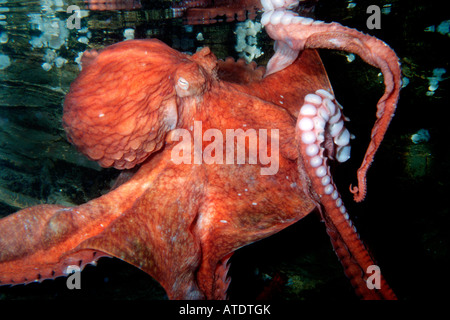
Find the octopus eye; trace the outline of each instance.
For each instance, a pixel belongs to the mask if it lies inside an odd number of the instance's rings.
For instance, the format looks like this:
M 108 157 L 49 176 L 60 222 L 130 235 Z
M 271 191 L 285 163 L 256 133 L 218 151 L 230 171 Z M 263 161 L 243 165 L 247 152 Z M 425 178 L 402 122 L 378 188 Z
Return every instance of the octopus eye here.
M 179 78 L 177 83 L 179 88 L 183 90 L 188 90 L 189 88 L 189 82 L 185 79 L 182 77 Z

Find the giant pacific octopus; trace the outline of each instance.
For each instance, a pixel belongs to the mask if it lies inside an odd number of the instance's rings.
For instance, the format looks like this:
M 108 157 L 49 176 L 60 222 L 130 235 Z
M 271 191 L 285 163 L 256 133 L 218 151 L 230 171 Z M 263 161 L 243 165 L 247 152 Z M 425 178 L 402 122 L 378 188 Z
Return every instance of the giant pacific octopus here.
M 379 286 L 368 286 L 374 262 L 351 221 L 330 172 L 331 162 L 348 160 L 350 134 L 344 125 L 346 120 L 342 108 L 336 101 L 325 70 L 316 49 L 321 48 L 343 50 L 357 54 L 366 62 L 382 70 L 386 90 L 377 105 L 377 117 L 363 162 L 357 173 L 358 185 L 350 189 L 356 201 L 362 201 L 366 193 L 366 173 L 394 114 L 400 90 L 400 67 L 395 53 L 382 41 L 336 23 L 326 23 L 298 16 L 288 10 L 294 1 L 264 1 L 263 26 L 275 42 L 276 51 L 265 70 L 229 60 L 219 62 L 207 46 L 191 56 L 181 53 L 155 39 L 132 40 L 114 44 L 98 52 L 90 51 L 83 55 L 83 69 L 65 97 L 63 123 L 69 139 L 83 153 L 103 166 L 121 169 L 138 168 L 133 176 L 105 195 L 78 206 L 41 205 L 25 209 L 0 220 L 0 284 L 20 284 L 67 275 L 73 265 L 82 267 L 104 256 L 117 257 L 145 271 L 160 283 L 170 299 L 224 299 L 227 295 L 229 259 L 237 249 L 274 234 L 298 221 L 314 210 L 319 211 L 334 249 L 357 295 L 365 299 L 396 299 L 395 295 L 381 274 Z M 239 162 L 239 139 L 247 135 L 244 163 Z M 227 129 L 241 134 L 229 144 Z M 225 160 L 230 151 L 233 157 Z

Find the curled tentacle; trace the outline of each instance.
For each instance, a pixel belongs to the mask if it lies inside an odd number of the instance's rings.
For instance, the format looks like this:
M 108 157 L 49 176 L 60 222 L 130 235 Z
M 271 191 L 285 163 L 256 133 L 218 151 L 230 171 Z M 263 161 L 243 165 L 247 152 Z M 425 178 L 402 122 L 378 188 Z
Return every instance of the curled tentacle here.
M 369 289 L 366 283 L 368 276 L 368 268 L 375 263 L 358 234 L 349 216 L 334 182 L 328 165 L 330 150 L 336 150 L 336 159 L 342 162 L 349 158 L 349 146 L 350 134 L 344 126 L 344 118 L 332 95 L 324 90 L 318 90 L 313 94 L 308 94 L 303 105 L 300 110 L 296 128 L 296 136 L 299 146 L 302 161 L 300 164 L 306 171 L 311 180 L 312 189 L 317 201 L 325 210 L 322 216 L 327 228 L 327 232 L 330 236 L 333 247 L 343 266 L 345 272 L 355 289 L 356 293 L 365 299 L 395 299 L 395 295 L 385 280 L 381 277 L 381 288 L 377 290 Z
M 383 138 L 395 111 L 401 86 L 401 73 L 399 61 L 393 50 L 382 41 L 353 29 L 345 27 L 337 23 L 328 23 L 298 16 L 292 12 L 285 10 L 286 4 L 280 7 L 272 6 L 272 10 L 269 6 L 261 20 L 268 33 L 276 42 L 276 52 L 268 65 L 266 76 L 278 71 L 291 64 L 296 58 L 299 52 L 308 48 L 320 48 L 341 50 L 357 54 L 367 63 L 380 69 L 384 76 L 385 90 L 384 94 L 377 103 L 377 119 L 371 133 L 371 139 L 362 163 L 357 174 L 358 186 L 351 188 L 355 201 L 362 201 L 366 193 L 366 173 Z

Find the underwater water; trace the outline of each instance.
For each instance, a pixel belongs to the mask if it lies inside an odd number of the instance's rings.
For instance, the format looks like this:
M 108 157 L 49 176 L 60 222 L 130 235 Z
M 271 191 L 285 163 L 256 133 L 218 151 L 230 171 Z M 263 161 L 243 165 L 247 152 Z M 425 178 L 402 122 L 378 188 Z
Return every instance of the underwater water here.
M 446 274 L 449 251 L 447 227 L 450 223 L 448 197 L 450 174 L 450 154 L 447 137 L 448 120 L 444 118 L 449 105 L 449 61 L 448 56 L 450 15 L 444 10 L 439 10 L 440 1 L 372 1 L 322 0 L 316 6 L 315 17 L 326 22 L 335 21 L 380 38 L 392 47 L 402 62 L 403 86 L 396 114 L 368 175 L 368 195 L 363 203 L 354 203 L 347 187 L 356 181 L 356 173 L 368 142 L 375 117 L 375 106 L 384 89 L 379 71 L 367 65 L 358 58 L 342 52 L 320 51 L 337 99 L 344 107 L 345 114 L 350 118 L 349 131 L 357 137 L 352 142 L 352 159 L 335 168 L 334 176 L 352 219 L 380 265 L 387 280 L 400 299 L 442 299 L 438 289 L 449 284 Z M 29 1 L 0 0 L 0 217 L 39 203 L 80 204 L 107 193 L 119 172 L 114 169 L 104 169 L 77 152 L 67 140 L 61 124 L 63 99 L 80 70 L 80 57 L 85 50 L 102 48 L 108 45 L 129 39 L 157 38 L 181 52 L 195 53 L 199 47 L 209 46 L 218 58 L 239 57 L 265 65 L 273 53 L 273 42 L 259 26 L 261 12 L 254 20 L 225 22 L 203 25 L 190 25 L 182 18 L 173 18 L 172 1 L 140 1 L 140 9 L 102 10 L 89 9 L 83 1 L 51 0 Z M 239 250 L 231 260 L 230 298 L 254 298 L 278 277 L 283 279 L 277 289 L 276 298 L 284 300 L 356 300 L 353 290 L 344 275 L 317 214 L 311 214 L 304 219 L 276 235 Z M 145 273 L 116 259 L 100 260 L 97 267 L 87 267 L 83 274 L 82 290 L 67 290 L 64 278 L 24 286 L 0 287 L 0 299 L 166 299 L 163 289 Z M 382 8 L 381 29 L 368 29 L 366 8 L 373 3 Z M 71 29 L 71 14 L 67 10 L 72 4 L 81 9 L 80 26 Z

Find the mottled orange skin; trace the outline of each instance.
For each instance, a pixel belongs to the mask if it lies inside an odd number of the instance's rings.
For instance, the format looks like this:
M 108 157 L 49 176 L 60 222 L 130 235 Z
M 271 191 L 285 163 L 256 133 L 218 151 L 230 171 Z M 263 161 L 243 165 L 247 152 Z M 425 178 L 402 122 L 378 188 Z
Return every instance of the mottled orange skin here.
M 116 44 L 101 52 L 86 55 L 83 70 L 66 97 L 63 121 L 69 138 L 84 153 L 104 166 L 127 168 L 141 163 L 139 170 L 132 178 L 107 194 L 78 207 L 38 206 L 20 211 L 0 220 L 0 284 L 21 283 L 62 275 L 69 264 L 85 265 L 103 255 L 118 257 L 142 269 L 156 279 L 165 289 L 170 299 L 203 298 L 213 299 L 224 298 L 228 284 L 226 260 L 239 248 L 275 233 L 301 219 L 318 205 L 310 193 L 309 182 L 298 156 L 295 129 L 297 106 L 306 94 L 321 88 L 331 89 L 324 69 L 316 52 L 307 50 L 289 67 L 262 80 L 257 69 L 242 85 L 238 79 L 231 82 L 220 79 L 228 77 L 218 67 L 216 57 L 206 48 L 192 56 L 181 54 L 157 40 L 136 40 Z M 174 164 L 171 160 L 171 150 L 175 144 L 168 138 L 173 127 L 191 129 L 194 120 L 202 121 L 202 129 L 216 128 L 224 132 L 228 129 L 280 129 L 280 157 L 278 174 L 265 176 L 260 174 L 261 165 L 213 164 Z M 181 76 L 191 84 L 185 93 L 176 85 Z M 167 111 L 168 106 L 176 110 L 176 122 L 173 126 L 173 114 Z M 155 148 L 146 148 L 153 140 Z M 233 64 L 228 71 L 239 65 Z

